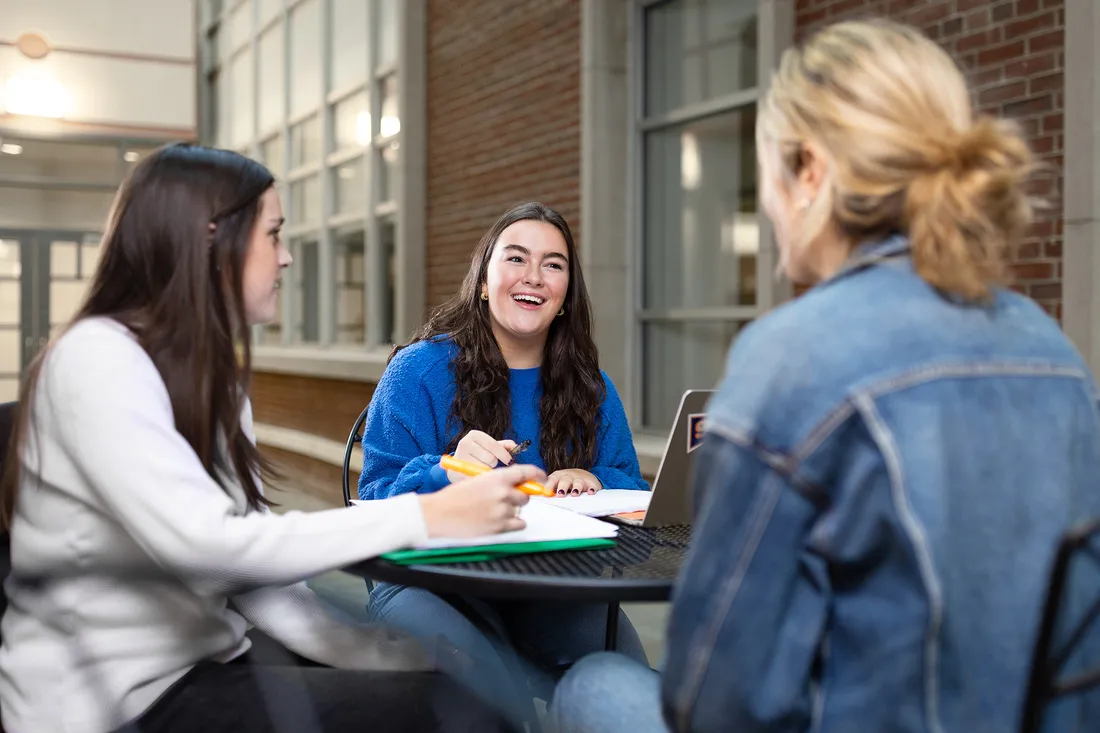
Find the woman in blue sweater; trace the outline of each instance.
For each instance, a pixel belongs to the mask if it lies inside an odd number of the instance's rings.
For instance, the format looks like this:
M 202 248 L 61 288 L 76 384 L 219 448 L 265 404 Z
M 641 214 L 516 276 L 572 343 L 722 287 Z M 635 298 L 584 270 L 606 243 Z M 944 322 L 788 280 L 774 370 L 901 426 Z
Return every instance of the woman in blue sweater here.
M 560 495 L 594 492 L 604 488 L 645 490 L 623 405 L 611 381 L 600 369 L 591 330 L 590 304 L 571 231 L 561 214 L 535 201 L 517 206 L 504 214 L 480 241 L 459 294 L 437 309 L 409 345 L 396 348 L 372 398 L 364 438 L 364 467 L 358 486 L 360 500 L 381 499 L 408 492 L 430 493 L 464 477 L 446 473 L 438 464 L 444 453 L 491 466 L 514 461 L 534 464 L 548 472 L 548 484 Z M 379 584 L 371 594 L 372 615 L 416 634 L 446 637 L 479 665 L 478 676 L 490 688 L 504 671 L 498 651 L 469 616 L 496 629 L 540 669 L 559 669 L 603 646 L 606 605 L 461 599 L 465 614 L 445 599 L 418 588 Z M 634 628 L 623 614 L 618 629 L 618 650 L 645 663 L 645 654 Z M 527 440 L 531 444 L 513 459 L 510 450 Z

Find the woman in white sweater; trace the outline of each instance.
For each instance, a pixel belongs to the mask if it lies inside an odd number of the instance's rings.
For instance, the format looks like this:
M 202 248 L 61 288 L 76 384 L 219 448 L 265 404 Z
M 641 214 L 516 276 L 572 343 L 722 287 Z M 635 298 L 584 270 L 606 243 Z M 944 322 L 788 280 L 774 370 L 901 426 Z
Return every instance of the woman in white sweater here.
M 523 527 L 516 511 L 527 499 L 514 485 L 543 475 L 523 464 L 457 484 L 436 494 L 409 494 L 363 506 L 312 513 L 271 514 L 259 480 L 269 469 L 255 447 L 247 390 L 250 376 L 249 326 L 274 318 L 281 270 L 293 261 L 278 236 L 284 218 L 272 177 L 264 167 L 234 153 L 178 144 L 158 151 L 138 165 L 119 193 L 108 222 L 101 258 L 86 301 L 71 324 L 28 371 L 3 485 L 4 520 L 11 532 L 13 568 L 0 648 L 0 712 L 8 733 L 105 733 L 135 724 L 140 731 L 486 731 L 502 727 L 496 715 L 436 670 L 454 660 L 442 644 L 432 649 L 385 629 L 353 627 L 331 616 L 301 581 L 311 576 L 436 536 L 478 535 Z M 250 623 L 286 647 L 284 665 L 252 651 L 245 633 Z M 316 664 L 293 664 L 292 655 Z

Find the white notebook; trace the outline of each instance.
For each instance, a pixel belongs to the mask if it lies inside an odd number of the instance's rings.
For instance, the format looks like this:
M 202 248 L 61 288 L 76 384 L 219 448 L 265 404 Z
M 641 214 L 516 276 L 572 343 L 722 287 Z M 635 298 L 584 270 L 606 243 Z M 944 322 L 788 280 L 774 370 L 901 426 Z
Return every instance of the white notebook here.
M 467 538 L 435 538 L 416 545 L 416 549 L 430 549 L 518 543 L 601 538 L 615 538 L 618 528 L 613 524 L 560 508 L 549 503 L 532 500 L 520 510 L 520 515 L 528 525 L 524 530 Z M 362 504 L 367 502 L 353 500 L 352 504 Z
M 531 502 L 539 502 L 569 510 L 573 512 L 591 517 L 601 517 L 615 514 L 647 510 L 653 493 L 650 491 L 613 489 L 606 489 L 593 494 L 584 494 L 574 497 L 533 497 Z

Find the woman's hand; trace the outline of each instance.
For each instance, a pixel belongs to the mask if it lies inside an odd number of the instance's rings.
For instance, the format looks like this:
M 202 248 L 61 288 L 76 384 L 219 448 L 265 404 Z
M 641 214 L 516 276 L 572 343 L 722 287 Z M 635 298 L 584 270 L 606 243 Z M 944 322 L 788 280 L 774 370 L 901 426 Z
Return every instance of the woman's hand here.
M 496 440 L 484 432 L 472 430 L 460 440 L 455 450 L 454 457 L 459 459 L 492 467 L 499 465 L 511 465 L 513 458 L 509 451 L 516 446 L 515 441 L 507 440 Z M 452 484 L 460 482 L 468 478 L 464 475 L 448 470 L 447 474 Z
M 526 524 L 518 515 L 519 509 L 529 501 L 528 495 L 515 488 L 527 480 L 542 481 L 546 474 L 533 465 L 520 464 L 511 467 L 494 470 L 476 477 L 472 477 L 434 493 L 419 496 L 425 523 L 429 537 L 470 537 L 524 529 Z
M 550 490 L 557 496 L 578 496 L 585 493 L 594 494 L 603 488 L 601 482 L 590 472 L 580 469 L 563 469 L 550 474 L 545 485 Z

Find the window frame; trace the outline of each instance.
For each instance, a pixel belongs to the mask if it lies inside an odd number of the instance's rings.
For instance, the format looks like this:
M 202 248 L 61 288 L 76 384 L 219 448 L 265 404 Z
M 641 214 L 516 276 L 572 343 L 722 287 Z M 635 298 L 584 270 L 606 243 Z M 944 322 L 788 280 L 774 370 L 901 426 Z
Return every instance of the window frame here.
M 627 145 L 627 280 L 630 290 L 627 336 L 628 369 L 624 399 L 633 430 L 643 437 L 665 436 L 670 426 L 645 425 L 645 371 L 643 336 L 645 325 L 656 322 L 687 323 L 730 322 L 741 328 L 792 296 L 789 282 L 776 279 L 777 255 L 771 223 L 762 212 L 757 191 L 756 219 L 759 230 L 760 247 L 756 260 L 756 303 L 750 306 L 650 309 L 644 307 L 646 156 L 646 137 L 648 133 L 725 113 L 746 110 L 756 105 L 778 63 L 781 52 L 794 41 L 794 0 L 760 0 L 757 4 L 757 79 L 754 87 L 648 116 L 645 109 L 646 71 L 646 13 L 657 7 L 679 0 L 629 0 L 627 38 L 627 117 L 629 129 Z M 696 384 L 690 388 L 708 388 L 714 385 Z
M 255 329 L 254 365 L 258 370 L 373 381 L 378 380 L 392 345 L 387 329 L 387 314 L 392 312 L 393 334 L 399 339 L 409 336 L 421 322 L 424 306 L 424 249 L 426 85 L 426 0 L 387 0 L 394 4 L 397 38 L 397 62 L 379 62 L 378 24 L 384 0 L 358 0 L 367 4 L 366 50 L 368 62 L 361 82 L 330 91 L 332 75 L 331 43 L 334 0 L 319 0 L 321 17 L 317 48 L 324 54 L 316 103 L 293 118 L 289 115 L 292 55 L 290 16 L 305 0 L 282 0 L 279 11 L 262 24 L 260 0 L 225 1 L 218 17 L 211 17 L 209 0 L 202 0 L 199 33 L 200 58 L 199 79 L 203 141 L 215 141 L 218 129 L 233 131 L 232 109 L 216 109 L 214 78 L 230 79 L 223 72 L 245 47 L 251 46 L 253 89 L 252 129 L 249 140 L 235 148 L 259 161 L 271 140 L 280 140 L 282 166 L 275 173 L 287 218 L 284 237 L 288 241 L 318 241 L 319 342 L 298 343 L 293 319 L 299 294 L 290 286 L 283 293 L 281 332 L 276 342 L 264 341 L 262 326 Z M 336 267 L 338 232 L 361 226 L 366 244 L 363 299 L 365 318 L 362 344 L 340 342 L 337 323 Z M 281 71 L 282 114 L 280 124 L 260 129 L 261 80 L 260 65 L 260 38 L 277 26 L 283 35 L 283 67 Z M 334 105 L 365 91 L 372 129 L 370 143 L 358 148 L 334 149 Z M 321 196 L 320 221 L 295 222 L 289 197 L 291 185 L 311 176 L 319 176 Z M 339 167 L 360 159 L 366 177 L 361 204 L 337 213 L 335 176 Z M 320 124 L 320 157 L 291 169 L 291 129 L 316 114 Z M 217 57 L 217 45 L 223 43 L 232 14 L 244 3 L 250 3 L 251 33 L 247 40 Z M 382 96 L 385 82 L 393 77 L 397 83 L 397 113 L 401 129 L 395 135 L 380 137 Z M 400 150 L 388 200 L 380 200 L 383 149 L 396 143 Z M 387 278 L 386 248 L 380 238 L 383 227 L 393 222 L 396 278 L 391 291 Z M 219 124 L 218 115 L 230 115 Z

